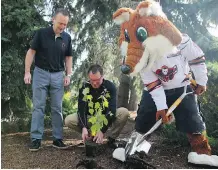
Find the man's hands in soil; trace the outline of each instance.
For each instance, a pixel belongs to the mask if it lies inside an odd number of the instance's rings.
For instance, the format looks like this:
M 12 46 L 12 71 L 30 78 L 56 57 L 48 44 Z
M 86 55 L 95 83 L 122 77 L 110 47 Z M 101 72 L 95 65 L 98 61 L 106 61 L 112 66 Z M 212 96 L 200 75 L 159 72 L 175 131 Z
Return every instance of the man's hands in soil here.
M 103 143 L 103 139 L 104 135 L 100 130 L 93 139 L 94 142 L 95 140 L 97 144 L 98 143 L 102 144 Z M 82 138 L 84 142 L 88 139 L 90 139 L 89 134 L 87 128 L 84 127 L 82 130 Z
M 104 135 L 101 131 L 99 131 L 94 138 L 93 141 L 97 141 L 95 142 L 98 143 L 102 144 L 103 143 L 103 139 Z
M 82 130 L 82 138 L 85 143 L 85 140 L 89 138 L 89 136 L 87 128 L 84 127 Z

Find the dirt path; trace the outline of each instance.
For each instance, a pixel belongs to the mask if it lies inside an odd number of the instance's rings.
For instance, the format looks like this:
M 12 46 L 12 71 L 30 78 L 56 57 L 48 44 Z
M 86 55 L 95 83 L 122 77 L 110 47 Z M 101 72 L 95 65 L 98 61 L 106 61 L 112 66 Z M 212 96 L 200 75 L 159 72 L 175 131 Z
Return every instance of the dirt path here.
M 52 142 L 52 135 L 50 130 L 46 130 L 42 144 L 42 149 L 37 152 L 30 152 L 28 149 L 29 141 L 29 133 L 22 133 L 2 135 L 1 143 L 2 141 L 1 164 L 2 168 L 13 169 L 22 169 L 20 168 L 31 169 L 37 168 L 44 169 L 75 169 L 77 164 L 83 159 L 87 159 L 85 155 L 85 148 L 79 147 L 75 145 L 81 142 L 80 135 L 66 128 L 64 130 L 65 137 L 64 139 L 66 143 L 72 145 L 69 149 L 65 150 L 57 150 L 51 146 Z M 187 161 L 187 156 L 190 148 L 178 146 L 166 146 L 161 144 L 160 136 L 154 133 L 149 141 L 153 142 L 152 147 L 149 153 L 149 156 L 145 158 L 145 161 L 150 164 L 157 168 L 172 169 L 183 168 L 187 169 L 198 168 L 188 164 Z M 124 168 L 123 163 L 113 159 L 112 154 L 113 150 L 106 147 L 105 151 L 101 155 L 94 157 L 99 167 L 103 168 L 112 169 L 120 169 Z M 133 128 L 134 124 L 132 122 L 128 122 L 120 136 L 122 138 L 127 137 Z

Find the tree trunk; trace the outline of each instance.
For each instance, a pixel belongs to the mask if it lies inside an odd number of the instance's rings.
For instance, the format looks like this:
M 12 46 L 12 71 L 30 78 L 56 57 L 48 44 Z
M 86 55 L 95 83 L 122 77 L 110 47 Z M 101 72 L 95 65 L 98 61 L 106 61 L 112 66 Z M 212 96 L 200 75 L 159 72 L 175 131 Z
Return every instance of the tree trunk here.
M 120 84 L 118 89 L 117 104 L 118 109 L 119 107 L 123 107 L 128 108 L 129 95 L 130 83 L 130 76 L 129 76 L 122 74 L 121 73 L 119 80 Z
M 134 84 L 136 77 L 135 77 L 131 80 L 130 87 L 130 96 L 128 108 L 130 111 L 134 111 L 137 110 L 137 96 L 135 88 L 136 88 L 134 85 Z

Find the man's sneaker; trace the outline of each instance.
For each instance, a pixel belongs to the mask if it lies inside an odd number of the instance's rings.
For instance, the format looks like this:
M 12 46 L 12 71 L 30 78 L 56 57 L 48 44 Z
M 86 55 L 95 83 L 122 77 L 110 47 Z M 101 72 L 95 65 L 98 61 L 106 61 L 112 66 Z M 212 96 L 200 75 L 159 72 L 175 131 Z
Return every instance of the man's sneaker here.
M 29 148 L 29 151 L 38 151 L 40 149 L 41 145 L 41 140 L 39 139 L 35 139 L 34 141 L 33 139 Z
M 66 149 L 69 147 L 63 143 L 62 139 L 57 139 L 53 141 L 53 147 L 60 149 Z

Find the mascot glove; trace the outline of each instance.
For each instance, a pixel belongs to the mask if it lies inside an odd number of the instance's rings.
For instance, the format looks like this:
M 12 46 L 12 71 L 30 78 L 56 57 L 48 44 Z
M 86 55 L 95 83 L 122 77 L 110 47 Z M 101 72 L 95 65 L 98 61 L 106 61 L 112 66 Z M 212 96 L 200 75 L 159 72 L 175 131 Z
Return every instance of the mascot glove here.
M 170 117 L 166 116 L 166 111 L 164 110 L 160 110 L 156 112 L 156 121 L 158 121 L 161 117 L 162 119 L 163 124 L 165 124 L 169 122 L 169 118 Z

